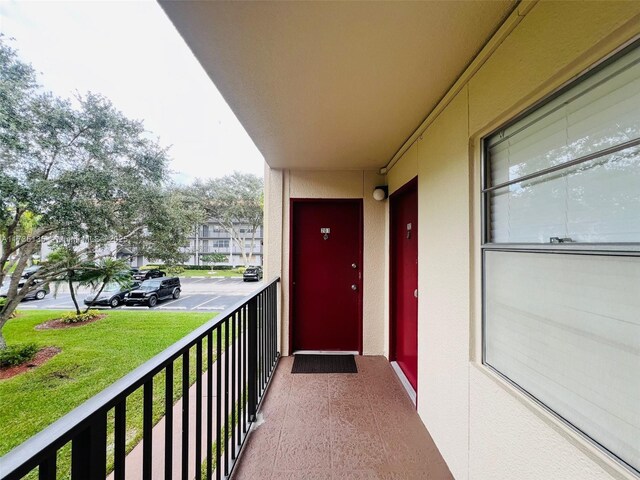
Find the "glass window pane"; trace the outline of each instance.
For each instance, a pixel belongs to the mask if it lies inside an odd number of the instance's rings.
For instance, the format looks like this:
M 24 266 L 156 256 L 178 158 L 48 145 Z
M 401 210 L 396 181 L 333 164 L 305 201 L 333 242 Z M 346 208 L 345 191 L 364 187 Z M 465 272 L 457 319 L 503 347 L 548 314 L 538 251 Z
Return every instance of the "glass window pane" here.
M 640 49 L 636 49 L 577 85 L 534 112 L 487 139 L 491 185 L 496 185 L 618 145 L 636 139 L 640 138 Z
M 485 251 L 485 319 L 485 362 L 500 372 L 569 422 L 636 469 L 640 469 L 640 313 L 640 258 L 592 255 Z
M 518 183 L 493 191 L 489 194 L 491 241 L 497 243 L 549 243 L 551 237 L 570 238 L 575 242 L 610 243 L 640 242 L 640 147 L 634 147 L 524 182 Z

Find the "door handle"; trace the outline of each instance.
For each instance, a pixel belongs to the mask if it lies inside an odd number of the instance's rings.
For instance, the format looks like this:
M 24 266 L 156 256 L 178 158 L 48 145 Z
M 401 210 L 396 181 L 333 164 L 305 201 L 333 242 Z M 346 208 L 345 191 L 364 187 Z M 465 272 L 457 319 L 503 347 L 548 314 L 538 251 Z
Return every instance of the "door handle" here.
M 351 288 L 353 291 L 357 291 L 358 288 L 356 284 L 352 284 L 351 287 Z

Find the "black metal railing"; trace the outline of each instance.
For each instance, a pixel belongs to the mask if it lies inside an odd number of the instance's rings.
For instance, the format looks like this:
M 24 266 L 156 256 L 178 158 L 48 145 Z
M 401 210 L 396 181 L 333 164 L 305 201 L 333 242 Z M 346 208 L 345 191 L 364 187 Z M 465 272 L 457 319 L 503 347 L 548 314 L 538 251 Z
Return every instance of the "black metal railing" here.
M 114 480 L 125 480 L 128 475 L 150 479 L 221 479 L 230 476 L 280 356 L 277 350 L 277 321 L 278 277 L 156 356 L 16 448 L 0 459 L 0 478 L 8 480 L 20 479 L 28 475 L 44 480 L 70 476 L 72 480 L 104 480 L 111 469 Z M 132 449 L 141 449 L 141 455 L 134 455 L 127 443 L 127 414 L 131 414 L 132 400 L 128 406 L 127 401 L 141 392 L 141 404 L 135 403 L 142 411 L 142 442 Z M 154 380 L 164 376 L 163 423 L 154 420 Z M 70 448 L 70 465 L 67 472 L 62 472 L 58 460 L 61 450 Z M 182 392 L 182 398 L 176 401 L 174 388 L 176 381 Z M 175 364 L 181 376 L 181 380 L 174 377 Z M 195 357 L 195 377 L 191 366 Z M 163 442 L 156 440 L 164 434 Z

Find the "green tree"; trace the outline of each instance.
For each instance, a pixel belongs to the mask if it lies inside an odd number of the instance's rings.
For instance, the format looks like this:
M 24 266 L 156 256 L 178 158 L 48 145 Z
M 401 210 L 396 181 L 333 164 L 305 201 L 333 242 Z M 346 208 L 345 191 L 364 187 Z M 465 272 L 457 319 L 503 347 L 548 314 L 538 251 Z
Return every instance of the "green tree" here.
M 182 194 L 167 186 L 168 170 L 168 152 L 144 128 L 142 122 L 128 119 L 104 97 L 91 93 L 70 100 L 59 98 L 41 89 L 37 83 L 33 68 L 19 59 L 17 53 L 0 36 L 0 287 L 10 271 L 7 300 L 0 310 L 0 349 L 5 346 L 2 328 L 19 303 L 36 283 L 50 282 L 89 262 L 112 256 L 124 245 L 134 246 L 139 252 L 169 263 L 180 263 L 184 257 L 182 250 L 193 222 L 198 220 L 199 209 L 185 201 Z M 21 275 L 43 243 L 69 249 L 67 261 L 49 261 L 34 275 L 22 282 Z
M 208 253 L 200 256 L 200 258 L 205 264 L 209 264 L 211 268 L 215 263 L 219 263 L 227 261 L 228 256 L 220 253 Z
M 200 203 L 207 216 L 217 222 L 230 235 L 233 242 L 241 253 L 246 267 L 253 262 L 253 253 L 256 243 L 257 230 L 263 225 L 263 179 L 253 174 L 236 172 L 232 174 L 219 178 L 206 181 L 197 181 L 192 188 L 195 200 Z

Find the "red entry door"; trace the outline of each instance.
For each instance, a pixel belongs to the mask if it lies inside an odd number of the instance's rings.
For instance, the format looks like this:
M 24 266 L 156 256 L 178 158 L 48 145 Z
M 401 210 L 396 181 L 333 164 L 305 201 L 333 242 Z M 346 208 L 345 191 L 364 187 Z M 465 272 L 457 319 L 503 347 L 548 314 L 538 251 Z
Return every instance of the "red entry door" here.
M 311 350 L 342 351 L 361 351 L 362 245 L 362 200 L 292 200 L 291 271 L 291 323 L 292 351 Z
M 415 391 L 417 392 L 418 346 L 417 336 L 418 326 L 418 301 L 417 297 L 418 287 L 418 204 L 417 179 L 416 178 L 390 197 L 390 212 L 391 274 L 390 284 L 391 288 L 391 359 L 397 362 Z

